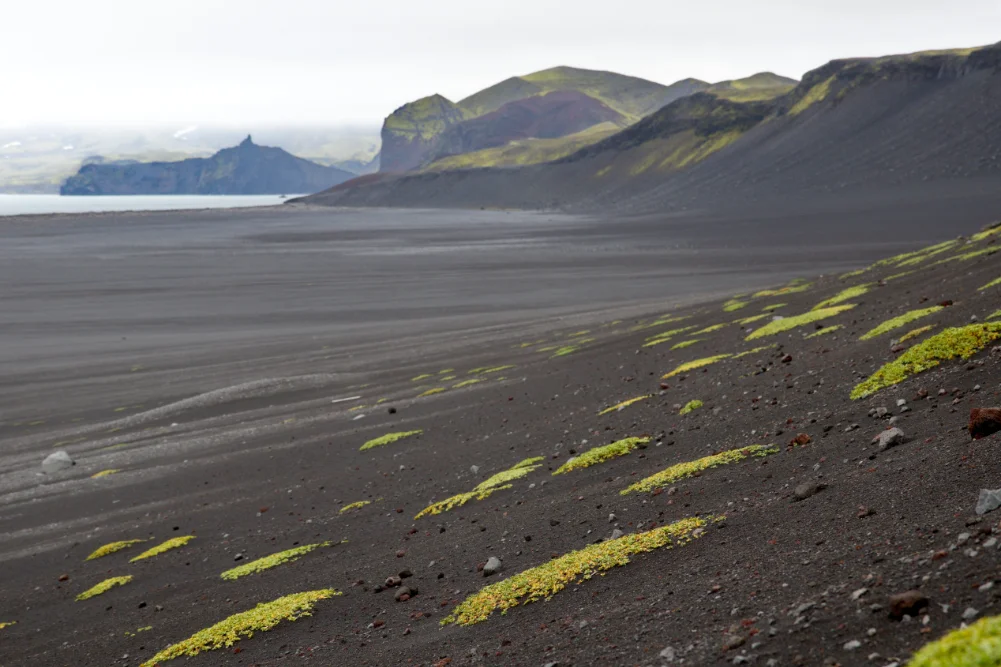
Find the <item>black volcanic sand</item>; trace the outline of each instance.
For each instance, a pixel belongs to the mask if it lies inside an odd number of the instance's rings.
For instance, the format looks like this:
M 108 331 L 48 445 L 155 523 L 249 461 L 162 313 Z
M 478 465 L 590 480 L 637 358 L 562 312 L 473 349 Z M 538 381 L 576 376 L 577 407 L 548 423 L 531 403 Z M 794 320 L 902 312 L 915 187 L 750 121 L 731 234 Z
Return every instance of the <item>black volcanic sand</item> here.
M 998 435 L 972 443 L 963 430 L 970 407 L 997 406 L 1001 370 L 988 350 L 969 363 L 949 363 L 862 401 L 848 400 L 851 387 L 893 356 L 890 339 L 921 324 L 958 325 L 1001 309 L 997 289 L 977 290 L 1001 274 L 999 254 L 934 266 L 871 288 L 854 309 L 829 321 L 843 330 L 807 341 L 814 325 L 750 343 L 744 339 L 755 324 L 726 326 L 687 348 L 641 347 L 646 338 L 665 329 L 730 322 L 778 305 L 777 314 L 799 314 L 844 288 L 903 271 L 889 267 L 840 281 L 838 272 L 975 229 L 982 221 L 961 215 L 938 227 L 907 210 L 875 227 L 834 213 L 601 221 L 537 215 L 305 211 L 95 216 L 0 222 L 2 404 L 0 488 L 0 623 L 0 663 L 7 665 L 137 665 L 157 651 L 234 613 L 290 593 L 333 586 L 344 595 L 317 603 L 314 615 L 177 664 L 466 665 L 660 665 L 667 646 L 688 664 L 730 663 L 743 654 L 762 664 L 888 664 L 961 623 L 965 609 L 998 614 L 997 591 L 999 549 L 985 544 L 999 517 L 973 518 L 978 489 L 999 487 Z M 617 527 L 626 533 L 710 513 L 727 519 L 687 546 L 635 556 L 629 564 L 476 626 L 438 628 L 453 605 L 485 585 L 606 537 Z M 618 495 L 625 486 L 676 463 L 755 443 L 777 443 L 780 454 L 711 470 L 659 495 Z M 545 466 L 488 498 L 441 515 L 413 520 L 420 510 L 530 456 L 546 456 Z M 632 435 L 651 435 L 657 445 L 585 470 L 550 476 L 576 452 Z M 140 563 L 127 562 L 145 545 L 85 563 L 92 549 L 119 539 L 197 535 L 189 545 Z M 346 540 L 283 566 L 231 582 L 218 577 L 223 570 L 296 545 Z M 712 298 L 824 272 L 807 292 L 760 298 L 729 314 Z M 857 337 L 891 316 L 948 299 L 953 306 L 891 334 L 861 343 Z M 893 622 L 885 613 L 888 595 L 914 588 L 932 598 L 927 618 Z M 778 347 L 663 381 L 659 378 L 684 361 L 775 343 Z M 910 440 L 884 453 L 869 443 L 887 424 L 867 413 L 884 405 Z M 420 594 L 405 603 L 373 588 L 406 567 Z M 78 465 L 62 474 L 40 475 L 40 460 L 56 447 L 72 453 Z M 74 596 L 108 577 L 130 574 L 133 582 L 81 603 Z M 421 436 L 359 453 L 361 443 L 389 432 L 422 428 Z M 819 495 L 793 503 L 793 488 L 811 480 L 828 485 Z M 475 569 L 491 555 L 503 559 L 504 572 L 488 580 Z M 654 397 L 603 417 L 600 409 L 645 393 Z M 688 321 L 642 329 L 668 311 Z M 705 407 L 681 418 L 677 407 L 694 398 Z M 556 359 L 548 348 L 576 344 L 579 350 Z M 343 515 L 340 507 L 362 499 L 372 504 Z M 787 446 L 799 432 L 812 437 L 806 446 Z M 516 367 L 474 376 L 472 369 L 510 365 Z M 450 387 L 471 377 L 483 381 L 459 390 Z M 448 391 L 417 399 L 435 386 Z

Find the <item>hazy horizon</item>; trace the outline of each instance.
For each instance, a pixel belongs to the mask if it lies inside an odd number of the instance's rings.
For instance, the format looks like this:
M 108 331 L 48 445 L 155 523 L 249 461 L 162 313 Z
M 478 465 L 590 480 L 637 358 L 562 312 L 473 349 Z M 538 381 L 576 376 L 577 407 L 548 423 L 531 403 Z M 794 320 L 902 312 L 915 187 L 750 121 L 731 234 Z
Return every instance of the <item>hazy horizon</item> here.
M 312 0 L 181 1 L 157 6 L 112 0 L 79 3 L 68 0 L 44 0 L 4 9 L 8 31 L 0 45 L 0 58 L 19 65 L 5 76 L 6 99 L 0 126 L 204 125 L 219 126 L 373 126 L 403 103 L 437 92 L 455 101 L 508 77 L 560 65 L 614 71 L 667 84 L 690 76 L 714 82 L 768 70 L 794 78 L 832 59 L 981 45 L 999 41 L 1001 2 L 972 0 L 959 13 L 927 0 L 880 2 L 844 1 L 834 6 L 811 7 L 789 0 L 753 4 L 724 0 L 709 8 L 703 3 L 656 3 L 645 0 L 619 3 L 611 16 L 606 4 L 587 0 L 574 4 L 572 12 L 553 0 L 513 0 L 502 7 L 477 8 L 452 0 L 423 5 L 391 0 L 376 6 L 346 6 Z

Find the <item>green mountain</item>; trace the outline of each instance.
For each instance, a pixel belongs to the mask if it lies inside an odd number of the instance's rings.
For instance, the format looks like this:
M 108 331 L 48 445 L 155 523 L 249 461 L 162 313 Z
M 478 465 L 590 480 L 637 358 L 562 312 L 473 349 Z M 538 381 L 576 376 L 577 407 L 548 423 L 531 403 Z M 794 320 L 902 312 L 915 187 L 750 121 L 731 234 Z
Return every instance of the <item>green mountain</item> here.
M 450 151 L 440 149 L 438 141 L 448 128 L 492 114 L 507 122 L 519 112 L 506 108 L 511 104 L 557 92 L 577 92 L 600 103 L 620 116 L 625 124 L 633 123 L 674 100 L 707 87 L 705 82 L 689 79 L 668 86 L 638 78 L 610 72 L 588 70 L 566 67 L 558 67 L 523 76 L 510 78 L 454 103 L 440 95 L 435 95 L 407 104 L 393 112 L 383 123 L 380 172 L 410 171 L 426 165 L 441 154 L 451 155 Z M 579 135 L 584 130 L 576 120 L 568 123 L 559 136 Z M 554 136 L 539 137 L 517 137 L 522 142 L 538 138 L 552 143 Z M 606 122 L 608 118 L 595 118 L 595 125 Z M 484 155 L 474 162 L 489 162 Z M 582 114 L 589 104 L 581 101 Z M 574 113 L 565 113 L 567 118 L 574 118 Z M 579 137 L 573 141 L 579 147 Z M 498 155 L 494 149 L 489 155 Z
M 713 84 L 705 90 L 724 99 L 741 102 L 762 101 L 776 98 L 789 92 L 800 82 L 796 80 L 769 72 L 763 72 L 741 79 L 724 81 Z

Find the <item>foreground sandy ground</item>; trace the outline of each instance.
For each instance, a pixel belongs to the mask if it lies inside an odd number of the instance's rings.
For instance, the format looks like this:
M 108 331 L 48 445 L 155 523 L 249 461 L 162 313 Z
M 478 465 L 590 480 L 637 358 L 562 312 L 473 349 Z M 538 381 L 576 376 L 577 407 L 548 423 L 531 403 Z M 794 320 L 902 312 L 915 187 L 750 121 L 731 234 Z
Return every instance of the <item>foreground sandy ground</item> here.
M 987 321 L 999 308 L 1001 267 L 990 236 L 849 273 L 846 267 L 872 264 L 881 248 L 797 255 L 796 275 L 721 270 L 734 256 L 703 250 L 701 287 L 672 292 L 657 263 L 634 262 L 637 286 L 663 279 L 664 308 L 602 295 L 600 285 L 620 274 L 606 268 L 591 280 L 584 256 L 612 261 L 593 245 L 567 246 L 584 293 L 572 319 L 552 302 L 487 315 L 498 323 L 474 328 L 479 314 L 410 334 L 406 321 L 354 331 L 294 333 L 278 324 L 262 333 L 248 301 L 243 312 L 211 312 L 255 282 L 191 277 L 187 293 L 215 292 L 214 300 L 185 299 L 198 340 L 155 338 L 166 327 L 186 325 L 177 311 L 123 350 L 112 346 L 106 306 L 91 310 L 82 294 L 50 311 L 65 319 L 52 331 L 20 301 L 20 319 L 36 327 L 4 380 L 3 458 L 0 557 L 0 653 L 2 665 L 140 665 L 170 645 L 256 604 L 307 591 L 338 591 L 312 603 L 312 614 L 175 664 L 462 665 L 633 665 L 741 663 L 791 665 L 904 664 L 915 649 L 965 622 L 997 613 L 997 515 L 973 515 L 979 489 L 1001 487 L 996 435 L 972 442 L 965 430 L 970 407 L 998 406 L 1001 376 L 992 344 L 966 361 L 950 361 L 863 399 L 850 400 L 852 389 L 883 365 L 947 327 Z M 564 588 L 551 578 L 573 567 L 574 556 L 540 582 L 550 598 L 490 613 L 479 590 L 613 537 L 629 538 L 694 519 L 671 540 L 591 578 L 581 571 Z M 730 450 L 762 453 L 629 494 L 621 491 L 667 468 Z M 846 308 L 814 323 L 748 340 L 776 317 L 800 316 L 837 294 Z M 551 474 L 589 449 L 632 437 L 650 439 L 632 451 L 565 474 Z M 169 295 L 158 302 L 135 267 L 122 275 L 121 318 L 148 301 L 170 311 Z M 528 467 L 460 506 L 414 518 L 434 503 L 467 491 L 529 459 Z M 286 562 L 233 580 L 220 574 L 278 552 L 330 542 Z M 911 617 L 891 619 L 889 596 L 916 588 L 930 601 Z M 866 341 L 859 338 L 890 318 L 950 301 L 950 305 Z M 40 459 L 57 448 L 69 452 L 77 464 L 61 473 L 42 474 Z M 893 418 L 905 441 L 884 451 L 871 444 Z M 169 246 L 173 264 L 145 255 L 134 266 L 173 266 L 198 254 Z M 488 610 L 481 623 L 440 625 L 453 611 Z M 141 552 L 171 539 L 194 536 L 180 547 L 131 563 Z M 85 600 L 76 597 L 110 577 L 133 579 Z M 147 541 L 88 561 L 103 544 L 140 539 Z M 276 270 L 260 290 L 293 299 Z M 421 433 L 360 451 L 373 438 L 410 431 Z M 617 247 L 611 228 L 591 227 L 602 248 Z M 529 289 L 531 278 L 517 284 L 490 281 L 498 293 Z M 398 586 L 386 579 L 402 574 L 413 595 L 397 602 Z M 682 364 L 730 355 L 665 378 Z M 503 564 L 491 578 L 479 570 L 493 556 Z M 40 272 L 18 285 L 58 284 Z M 216 263 L 236 275 L 222 251 L 198 269 Z M 763 244 L 757 259 L 790 255 Z M 457 272 L 470 256 L 453 253 L 449 270 Z M 588 287 L 599 307 L 581 314 Z M 419 322 L 435 304 L 415 301 Z M 626 281 L 630 251 L 616 265 Z M 703 405 L 682 416 L 680 409 L 694 399 Z M 95 258 L 79 259 L 78 280 Z M 902 334 L 931 325 L 900 345 Z M 484 278 L 474 265 L 461 275 Z M 311 266 L 302 251 L 294 265 Z

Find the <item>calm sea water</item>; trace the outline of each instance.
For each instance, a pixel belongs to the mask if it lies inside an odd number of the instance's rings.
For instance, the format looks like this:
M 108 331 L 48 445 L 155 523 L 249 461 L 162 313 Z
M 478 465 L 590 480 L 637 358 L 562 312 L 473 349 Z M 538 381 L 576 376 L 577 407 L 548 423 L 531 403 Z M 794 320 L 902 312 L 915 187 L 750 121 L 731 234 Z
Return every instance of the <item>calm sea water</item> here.
M 199 195 L 125 196 L 75 196 L 0 194 L 0 216 L 34 214 L 172 210 L 214 208 L 226 208 L 279 205 L 285 201 L 278 195 L 259 195 L 205 196 Z

